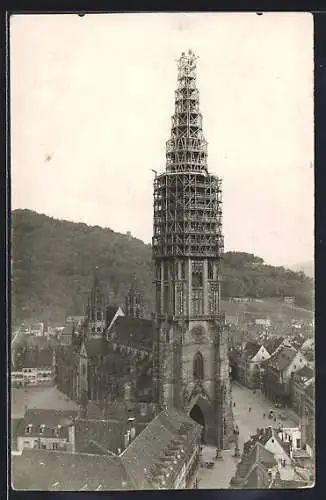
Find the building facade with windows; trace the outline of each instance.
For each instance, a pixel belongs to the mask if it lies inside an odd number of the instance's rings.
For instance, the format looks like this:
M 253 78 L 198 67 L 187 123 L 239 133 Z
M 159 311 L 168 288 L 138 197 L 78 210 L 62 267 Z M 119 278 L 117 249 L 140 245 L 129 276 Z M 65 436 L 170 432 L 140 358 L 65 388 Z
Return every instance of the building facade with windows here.
M 300 351 L 289 345 L 282 345 L 268 360 L 264 365 L 263 390 L 267 397 L 274 402 L 278 402 L 285 406 L 291 406 L 291 401 L 292 381 L 295 374 L 301 370 L 308 363 L 305 357 Z

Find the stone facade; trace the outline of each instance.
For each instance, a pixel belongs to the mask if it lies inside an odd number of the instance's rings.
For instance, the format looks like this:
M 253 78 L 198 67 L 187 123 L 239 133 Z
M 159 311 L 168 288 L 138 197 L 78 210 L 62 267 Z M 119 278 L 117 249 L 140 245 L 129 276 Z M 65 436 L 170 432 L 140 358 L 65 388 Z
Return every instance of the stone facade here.
M 158 395 L 161 404 L 170 404 L 186 412 L 204 427 L 203 440 L 223 449 L 229 447 L 233 432 L 229 361 L 228 356 L 228 336 L 225 326 L 225 319 L 220 313 L 220 268 L 223 251 L 223 238 L 221 230 L 221 180 L 207 171 L 207 144 L 202 131 L 202 117 L 199 111 L 198 91 L 196 87 L 196 58 L 190 50 L 187 55 L 183 53 L 178 64 L 178 86 L 175 96 L 175 112 L 172 118 L 171 136 L 166 146 L 166 172 L 156 176 L 154 182 L 154 218 L 153 257 L 155 265 L 156 312 L 157 329 L 156 376 Z

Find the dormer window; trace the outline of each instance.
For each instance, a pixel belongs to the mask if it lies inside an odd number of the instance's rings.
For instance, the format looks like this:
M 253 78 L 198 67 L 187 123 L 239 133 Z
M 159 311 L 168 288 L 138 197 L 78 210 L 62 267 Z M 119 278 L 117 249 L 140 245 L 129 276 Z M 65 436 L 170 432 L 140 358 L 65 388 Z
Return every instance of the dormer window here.
M 45 426 L 43 423 L 40 427 L 40 434 L 43 434 L 45 430 Z
M 32 424 L 28 424 L 25 429 L 25 433 L 28 434 L 30 434 L 32 431 Z

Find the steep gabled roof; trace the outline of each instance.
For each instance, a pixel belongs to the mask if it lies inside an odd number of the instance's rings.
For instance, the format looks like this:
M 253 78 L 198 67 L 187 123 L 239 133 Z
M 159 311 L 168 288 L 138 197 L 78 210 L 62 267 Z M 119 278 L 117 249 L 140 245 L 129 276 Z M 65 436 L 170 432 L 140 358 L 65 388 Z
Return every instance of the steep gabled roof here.
M 283 337 L 273 337 L 264 342 L 264 346 L 271 355 L 273 355 L 275 352 L 281 345 L 284 342 L 285 338 Z
M 277 350 L 275 354 L 268 360 L 268 365 L 269 365 L 276 369 L 280 371 L 283 371 L 287 369 L 291 364 L 298 352 L 294 347 L 287 346 L 283 346 L 278 350 Z
M 242 456 L 241 462 L 238 464 L 235 479 L 244 487 L 258 487 L 262 485 L 254 483 L 259 480 L 257 475 L 258 469 L 265 478 L 263 482 L 267 482 L 267 477 L 268 469 L 276 465 L 276 461 L 274 455 L 264 447 L 262 443 L 256 441 L 252 448 Z
M 120 458 L 107 455 L 102 455 L 56 452 L 41 450 L 24 450 L 21 456 L 16 456 L 12 457 L 12 482 L 15 489 L 41 490 L 58 491 L 76 491 L 83 490 L 87 491 L 121 490 L 132 489 L 132 485 L 123 466 Z
M 87 355 L 90 358 L 99 356 L 103 356 L 106 354 L 107 348 L 107 341 L 103 338 L 90 338 L 85 340 L 84 344 L 86 349 Z
M 271 466 L 276 464 L 276 461 L 273 453 L 268 450 L 259 442 L 257 442 L 256 445 L 255 450 L 253 451 L 255 459 L 255 462 L 258 463 L 265 465 L 267 467 L 271 467 Z
M 248 342 L 247 342 L 244 353 L 245 357 L 250 360 L 251 359 L 257 354 L 262 346 L 261 344 L 254 342 L 250 342 L 252 341 Z
M 259 463 L 255 463 L 251 469 L 248 475 L 243 482 L 242 487 L 247 489 L 264 488 L 269 488 L 271 481 L 268 474 L 268 469 L 263 465 Z
M 156 477 L 162 476 L 164 472 L 168 472 L 171 481 L 178 467 L 178 462 L 183 459 L 183 455 L 190 444 L 201 432 L 202 428 L 195 422 L 186 415 L 173 408 L 168 409 L 156 416 L 134 440 L 122 455 L 123 462 L 129 475 L 138 486 L 139 489 L 152 487 Z
M 124 447 L 124 435 L 127 429 L 126 423 L 116 421 L 93 419 L 78 419 L 75 423 L 76 452 L 86 452 L 90 442 L 95 442 L 103 448 L 117 454 L 120 447 L 121 451 Z
M 119 306 L 107 306 L 106 311 L 106 322 L 108 326 L 110 325 L 116 314 L 119 308 Z
M 111 330 L 112 340 L 119 344 L 125 345 L 133 348 L 151 351 L 153 346 L 153 342 L 155 337 L 155 325 L 152 320 L 135 318 L 124 316 L 119 316 L 116 320 Z
M 257 429 L 257 430 L 256 434 L 252 435 L 249 441 L 247 441 L 244 445 L 244 452 L 249 456 L 252 451 L 255 447 L 257 442 L 258 442 L 263 446 L 267 445 L 266 444 L 273 435 L 273 430 L 270 426 L 265 428 Z

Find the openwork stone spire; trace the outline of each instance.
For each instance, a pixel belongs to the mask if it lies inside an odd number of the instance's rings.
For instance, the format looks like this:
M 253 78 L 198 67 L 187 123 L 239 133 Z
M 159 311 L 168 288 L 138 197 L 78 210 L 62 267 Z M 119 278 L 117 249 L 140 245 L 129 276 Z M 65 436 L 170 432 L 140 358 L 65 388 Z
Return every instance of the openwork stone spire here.
M 199 110 L 199 93 L 196 87 L 196 57 L 190 49 L 187 54 L 183 53 L 178 61 L 178 87 L 175 93 L 175 112 L 172 118 L 171 138 L 166 142 L 166 168 L 167 172 L 194 172 L 207 171 L 207 143 L 204 137 L 202 129 L 202 116 Z

